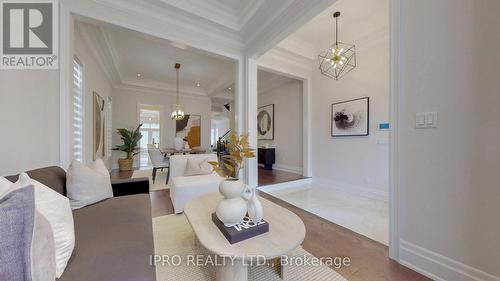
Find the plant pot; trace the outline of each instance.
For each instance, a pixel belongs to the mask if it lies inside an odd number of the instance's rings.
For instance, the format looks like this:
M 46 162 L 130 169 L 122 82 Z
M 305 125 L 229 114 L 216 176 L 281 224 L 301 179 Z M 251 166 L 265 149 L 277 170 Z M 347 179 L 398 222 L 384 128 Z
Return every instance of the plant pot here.
M 219 184 L 219 191 L 225 198 L 219 202 L 216 208 L 216 216 L 225 226 L 229 227 L 237 224 L 242 222 L 247 212 L 247 202 L 241 197 L 245 189 L 245 185 L 242 181 L 235 179 L 226 179 Z
M 129 171 L 133 170 L 133 159 L 129 159 L 123 158 L 118 160 L 119 168 L 120 171 Z

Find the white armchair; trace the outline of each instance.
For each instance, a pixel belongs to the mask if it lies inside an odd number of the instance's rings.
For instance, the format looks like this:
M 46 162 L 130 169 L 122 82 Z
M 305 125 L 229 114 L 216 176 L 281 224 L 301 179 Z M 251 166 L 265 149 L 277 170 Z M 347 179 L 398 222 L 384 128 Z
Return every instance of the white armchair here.
M 169 182 L 170 190 L 170 195 L 176 215 L 183 212 L 183 208 L 186 203 L 192 199 L 208 193 L 217 192 L 219 185 L 223 178 L 218 175 L 214 172 L 207 175 L 185 176 L 184 175 L 188 158 L 189 159 L 200 162 L 208 158 L 208 161 L 217 161 L 217 157 L 216 154 L 190 154 L 186 155 L 174 155 L 170 157 L 170 178 Z

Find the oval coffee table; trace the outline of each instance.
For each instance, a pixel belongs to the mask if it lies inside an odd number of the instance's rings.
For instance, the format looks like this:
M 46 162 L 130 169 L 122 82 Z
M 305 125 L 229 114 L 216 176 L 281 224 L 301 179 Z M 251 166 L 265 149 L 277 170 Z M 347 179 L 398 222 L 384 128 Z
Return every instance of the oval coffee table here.
M 211 216 L 215 211 L 217 203 L 224 198 L 218 193 L 213 193 L 198 197 L 188 202 L 184 208 L 184 213 L 193 229 L 197 239 L 201 245 L 211 252 L 229 260 L 221 266 L 217 266 L 217 281 L 248 281 L 248 267 L 249 261 L 253 260 L 257 257 L 269 260 L 289 254 L 301 245 L 305 237 L 305 228 L 304 224 L 300 218 L 292 212 L 259 196 L 264 212 L 264 218 L 269 224 L 269 232 L 231 245 L 212 221 Z M 282 266 L 282 278 L 286 280 L 286 266 Z

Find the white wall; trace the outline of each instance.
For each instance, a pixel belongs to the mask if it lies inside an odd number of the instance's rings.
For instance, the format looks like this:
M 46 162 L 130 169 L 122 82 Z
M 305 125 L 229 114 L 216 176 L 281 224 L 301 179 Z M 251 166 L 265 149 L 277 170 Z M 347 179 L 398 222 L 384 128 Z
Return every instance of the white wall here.
M 462 263 L 450 265 L 480 277 L 475 280 L 500 280 L 500 186 L 498 178 L 500 170 L 500 78 L 500 20 L 498 16 L 500 1 L 494 0 L 418 0 L 401 0 L 401 33 L 400 78 L 401 88 L 400 111 L 400 175 L 401 237 L 403 241 L 431 251 Z M 439 129 L 415 129 L 415 112 L 439 111 Z M 425 266 L 426 258 L 420 258 L 410 249 L 403 247 L 401 258 L 434 274 L 447 273 L 441 266 L 438 270 Z M 483 271 L 482 273 L 467 268 L 464 264 Z M 497 278 L 485 276 L 484 272 L 493 273 Z M 447 264 L 449 260 L 437 259 Z M 460 280 L 473 280 L 465 277 Z
M 0 70 L 0 171 L 0 175 L 13 174 L 35 168 L 59 164 L 59 72 L 55 70 Z
M 84 69 L 83 77 L 84 101 L 84 114 L 83 151 L 83 161 L 90 164 L 93 160 L 93 91 L 97 92 L 108 104 L 108 97 L 111 97 L 113 88 L 111 81 L 107 77 L 95 57 L 90 50 L 89 47 L 77 28 L 75 29 L 74 44 L 74 55 L 82 62 Z M 111 151 L 108 150 L 107 155 L 103 160 L 110 169 L 111 167 Z M 112 117 L 107 115 L 106 117 Z
M 258 140 L 259 147 L 266 143 L 271 147 L 275 147 L 276 151 L 276 163 L 273 168 L 287 171 L 302 174 L 302 161 L 303 151 L 302 140 L 303 136 L 302 125 L 303 108 L 302 97 L 302 81 L 296 80 L 291 81 L 267 92 L 259 93 L 258 98 L 258 107 L 273 104 L 274 104 L 274 140 Z
M 115 133 L 117 128 L 126 128 L 130 129 L 134 128 L 138 125 L 139 109 L 139 104 L 158 105 L 162 106 L 161 118 L 161 147 L 173 147 L 173 141 L 175 134 L 175 122 L 170 118 L 171 106 L 175 101 L 175 96 L 154 92 L 137 89 L 133 89 L 115 88 L 113 92 L 113 145 L 121 143 L 119 136 Z M 206 148 L 210 148 L 211 107 L 211 103 L 208 98 L 186 97 L 181 96 L 180 100 L 184 107 L 185 114 L 190 114 L 201 115 L 202 125 L 202 134 L 201 139 L 202 147 Z M 114 151 L 113 156 L 113 166 L 116 166 L 118 157 L 123 157 L 122 152 Z M 137 163 L 138 157 L 135 158 Z
M 358 66 L 344 77 L 337 81 L 323 76 L 318 69 L 313 72 L 312 79 L 312 150 L 313 181 L 328 186 L 347 189 L 387 199 L 388 191 L 388 131 L 378 131 L 378 123 L 388 122 L 389 117 L 389 51 L 388 0 L 381 0 L 370 13 L 369 17 L 364 18 L 347 29 L 341 29 L 342 42 L 351 42 L 356 45 Z M 331 104 L 363 97 L 370 97 L 370 129 L 369 136 L 341 137 L 331 137 Z M 334 5 L 336 9 L 342 11 L 345 17 L 356 15 L 363 7 L 363 1 L 341 1 Z

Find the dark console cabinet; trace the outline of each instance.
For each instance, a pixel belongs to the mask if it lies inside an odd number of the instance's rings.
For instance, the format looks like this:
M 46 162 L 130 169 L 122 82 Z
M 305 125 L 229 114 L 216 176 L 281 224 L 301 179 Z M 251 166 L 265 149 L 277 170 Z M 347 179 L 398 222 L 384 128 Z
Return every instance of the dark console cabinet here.
M 258 163 L 264 165 L 264 169 L 267 170 L 272 170 L 272 165 L 275 164 L 275 148 L 258 148 Z

